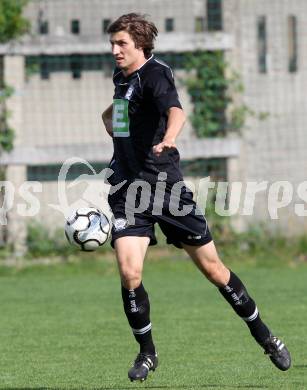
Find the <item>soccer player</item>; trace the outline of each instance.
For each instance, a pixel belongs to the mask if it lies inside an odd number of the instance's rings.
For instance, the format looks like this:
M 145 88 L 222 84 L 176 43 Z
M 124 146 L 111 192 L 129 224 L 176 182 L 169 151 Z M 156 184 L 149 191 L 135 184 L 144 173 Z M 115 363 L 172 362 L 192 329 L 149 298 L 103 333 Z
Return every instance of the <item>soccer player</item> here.
M 109 195 L 108 200 L 114 216 L 114 222 L 112 230 L 112 245 L 115 249 L 121 281 L 121 289 L 124 308 L 129 324 L 140 349 L 133 366 L 128 373 L 130 380 L 146 380 L 149 371 L 154 371 L 158 364 L 157 352 L 153 340 L 151 329 L 149 297 L 142 283 L 143 262 L 148 246 L 156 243 L 154 224 L 158 223 L 166 237 L 168 243 L 184 249 L 207 279 L 214 284 L 239 317 L 245 322 L 254 338 L 275 365 L 282 370 L 288 370 L 291 363 L 290 354 L 282 341 L 274 336 L 262 320 L 255 302 L 238 276 L 224 265 L 218 255 L 205 218 L 200 214 L 189 190 L 184 185 L 180 188 L 178 199 L 180 207 L 189 206 L 191 211 L 186 215 L 173 215 L 170 205 L 174 200 L 171 195 L 173 185 L 183 180 L 179 165 L 179 154 L 176 148 L 175 141 L 185 121 L 185 116 L 179 101 L 171 69 L 152 54 L 154 40 L 158 32 L 154 24 L 141 15 L 130 13 L 120 17 L 109 26 L 110 41 L 116 66 L 113 76 L 115 88 L 114 101 L 101 115 L 107 131 L 113 139 L 114 154 L 109 166 L 114 172 L 109 181 L 113 185 L 125 183 L 119 190 Z M 143 212 L 135 212 L 133 223 L 129 222 L 126 213 L 133 205 L 129 204 L 129 189 L 133 183 L 137 186 L 142 180 L 150 185 L 149 207 Z M 165 189 L 159 212 L 155 196 L 161 188 Z M 136 205 L 142 202 L 142 188 L 136 191 Z

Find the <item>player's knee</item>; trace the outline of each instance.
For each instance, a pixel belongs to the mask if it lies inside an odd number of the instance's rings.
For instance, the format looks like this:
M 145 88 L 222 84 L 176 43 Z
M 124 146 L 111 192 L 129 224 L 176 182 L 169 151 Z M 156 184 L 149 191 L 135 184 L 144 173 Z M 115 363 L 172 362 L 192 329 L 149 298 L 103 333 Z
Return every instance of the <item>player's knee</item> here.
M 128 289 L 129 289 L 138 287 L 140 284 L 142 279 L 142 275 L 141 270 L 130 268 L 132 267 L 122 267 L 120 271 L 122 286 Z
M 218 262 L 207 262 L 204 271 L 204 273 L 208 280 L 214 284 L 219 287 L 223 286 L 228 283 L 227 282 L 229 278 L 228 274 L 229 272 L 225 266 L 222 263 Z
M 218 282 L 219 278 L 219 272 L 214 268 L 216 267 L 209 266 L 211 267 L 207 267 L 204 271 L 206 278 L 211 282 L 215 284 Z

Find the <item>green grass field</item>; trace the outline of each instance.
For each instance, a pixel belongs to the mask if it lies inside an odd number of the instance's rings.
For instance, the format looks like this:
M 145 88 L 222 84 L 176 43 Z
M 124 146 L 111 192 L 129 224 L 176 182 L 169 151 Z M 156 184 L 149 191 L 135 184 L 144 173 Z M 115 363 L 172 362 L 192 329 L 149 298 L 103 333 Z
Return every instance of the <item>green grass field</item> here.
M 127 378 L 127 371 L 137 352 L 137 346 L 133 339 L 122 309 L 119 281 L 115 264 L 112 260 L 62 264 L 47 266 L 33 266 L 21 269 L 0 267 L 0 288 L 1 304 L 0 327 L 0 389 L 173 389 L 307 389 L 307 355 L 306 334 L 307 312 L 306 308 L 307 266 L 303 264 L 298 266 L 274 265 L 266 267 L 249 264 L 230 264 L 248 286 L 251 294 L 256 300 L 263 317 L 275 333 L 285 341 L 292 353 L 293 367 L 286 373 L 276 369 L 251 338 L 247 327 L 234 314 L 215 288 L 206 281 L 191 263 L 181 257 L 177 262 L 170 258 L 152 260 L 150 252 L 145 266 L 144 283 L 150 295 L 154 338 L 159 352 L 160 365 L 144 384 L 130 383 Z M 182 252 L 172 252 L 174 257 Z

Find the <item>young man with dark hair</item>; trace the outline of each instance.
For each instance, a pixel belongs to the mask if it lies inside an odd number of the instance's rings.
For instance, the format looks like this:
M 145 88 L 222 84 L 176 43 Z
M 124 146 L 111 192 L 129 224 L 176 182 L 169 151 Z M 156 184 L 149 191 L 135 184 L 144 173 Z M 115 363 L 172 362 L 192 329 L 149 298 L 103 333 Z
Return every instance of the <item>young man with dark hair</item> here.
M 158 33 L 155 25 L 138 14 L 128 14 L 122 16 L 109 26 L 108 31 L 116 66 L 113 77 L 115 88 L 114 101 L 101 115 L 107 131 L 113 139 L 114 154 L 109 167 L 114 171 L 110 181 L 113 186 L 125 181 L 120 190 L 109 196 L 109 203 L 114 215 L 114 222 L 112 230 L 112 245 L 115 249 L 121 280 L 122 297 L 126 316 L 141 350 L 128 374 L 130 380 L 146 380 L 149 371 L 154 371 L 158 364 L 157 354 L 151 333 L 150 306 L 147 293 L 142 283 L 143 262 L 148 246 L 156 243 L 153 224 L 158 223 L 167 238 L 167 242 L 185 250 L 208 280 L 213 283 L 238 315 L 245 321 L 252 335 L 277 367 L 282 370 L 287 370 L 291 363 L 290 355 L 284 344 L 273 335 L 261 319 L 256 305 L 240 279 L 222 263 L 218 255 L 205 218 L 199 211 L 188 188 L 182 185 L 178 196 L 180 207 L 190 206 L 189 214 L 176 216 L 170 211 L 171 191 L 174 185 L 183 180 L 179 165 L 179 154 L 176 148 L 175 141 L 185 121 L 185 116 L 179 101 L 171 69 L 152 55 L 153 43 Z M 134 183 L 138 186 L 141 180 L 149 184 L 149 206 L 145 211 L 135 213 L 134 224 L 128 221 L 126 213 L 130 185 Z M 158 183 L 164 183 L 164 190 L 160 213 L 155 212 Z M 136 191 L 136 202 L 140 204 L 142 195 L 141 191 Z

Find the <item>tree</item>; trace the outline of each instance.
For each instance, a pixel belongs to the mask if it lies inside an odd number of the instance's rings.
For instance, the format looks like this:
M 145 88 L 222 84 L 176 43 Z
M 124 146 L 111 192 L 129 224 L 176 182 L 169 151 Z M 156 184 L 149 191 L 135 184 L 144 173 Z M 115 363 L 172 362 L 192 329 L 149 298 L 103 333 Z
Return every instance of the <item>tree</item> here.
M 27 32 L 29 28 L 29 21 L 23 17 L 22 12 L 28 1 L 29 0 L 0 0 L 0 44 L 7 43 L 19 37 Z M 9 113 L 6 107 L 6 100 L 13 94 L 13 89 L 5 84 L 4 75 L 4 60 L 3 56 L 0 56 L 0 150 L 10 151 L 13 147 L 14 131 L 7 125 L 8 121 Z
M 27 32 L 29 28 L 29 21 L 22 16 L 22 13 L 24 8 L 28 2 L 28 0 L 0 0 L 0 43 L 6 43 L 19 37 Z

